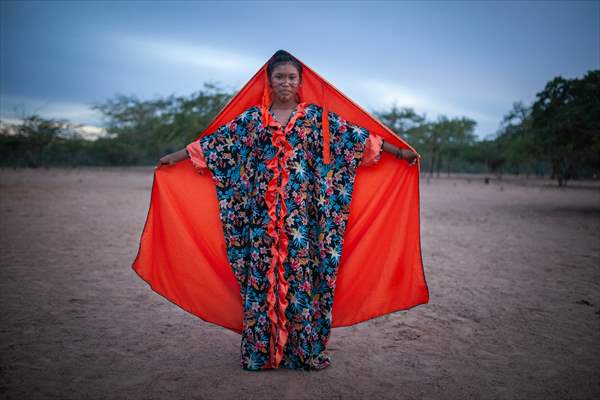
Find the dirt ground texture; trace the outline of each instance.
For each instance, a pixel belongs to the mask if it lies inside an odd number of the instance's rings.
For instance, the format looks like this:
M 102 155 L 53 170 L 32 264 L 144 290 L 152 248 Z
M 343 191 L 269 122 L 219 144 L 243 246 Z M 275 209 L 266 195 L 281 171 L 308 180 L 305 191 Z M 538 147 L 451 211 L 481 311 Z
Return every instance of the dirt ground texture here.
M 153 168 L 0 169 L 0 397 L 10 399 L 368 399 L 600 399 L 600 186 L 592 183 L 558 189 L 554 182 L 531 179 L 494 179 L 486 186 L 482 176 L 421 179 L 421 238 L 425 273 L 431 302 L 349 327 L 333 329 L 330 344 L 333 365 L 322 371 L 271 370 L 255 372 L 242 370 L 239 361 L 240 335 L 196 318 L 156 293 L 131 269 L 148 209 Z

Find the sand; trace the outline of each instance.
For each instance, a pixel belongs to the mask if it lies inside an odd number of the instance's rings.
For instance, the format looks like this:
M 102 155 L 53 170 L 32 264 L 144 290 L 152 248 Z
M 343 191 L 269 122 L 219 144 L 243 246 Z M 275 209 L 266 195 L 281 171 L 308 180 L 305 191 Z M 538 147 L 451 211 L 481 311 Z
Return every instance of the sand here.
M 587 182 L 560 189 L 550 181 L 519 178 L 496 180 L 485 186 L 482 176 L 422 179 L 421 188 L 422 253 L 431 302 L 350 327 L 333 329 L 330 343 L 333 365 L 322 371 L 273 370 L 256 372 L 242 370 L 239 363 L 240 336 L 189 314 L 150 289 L 131 268 L 149 205 L 152 168 L 87 168 L 79 169 L 0 170 L 0 347 L 0 397 L 10 399 L 317 399 L 600 399 L 600 185 Z

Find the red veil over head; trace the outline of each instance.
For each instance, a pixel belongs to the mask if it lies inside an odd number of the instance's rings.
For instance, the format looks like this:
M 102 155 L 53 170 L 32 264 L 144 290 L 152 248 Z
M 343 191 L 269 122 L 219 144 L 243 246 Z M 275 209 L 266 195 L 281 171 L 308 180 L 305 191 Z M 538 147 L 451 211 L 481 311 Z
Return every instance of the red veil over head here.
M 337 277 L 332 316 L 332 327 L 347 326 L 379 316 L 429 302 L 429 294 L 423 270 L 420 240 L 419 177 L 420 163 L 413 167 L 383 151 L 378 164 L 357 169 L 351 205 Z M 162 166 L 154 171 L 150 204 L 137 255 L 131 268 L 155 291 L 182 308 L 204 320 L 241 333 L 243 321 L 243 309 L 239 286 L 229 265 L 214 181 L 209 174 L 199 176 L 189 159 L 170 166 Z M 303 65 L 301 100 L 321 106 L 338 114 L 350 122 L 365 128 L 397 146 L 412 149 L 405 141 L 300 61 Z M 245 110 L 255 105 L 268 106 L 269 93 L 266 62 L 259 70 L 228 103 L 199 137 L 211 134 Z M 327 162 L 329 139 L 327 123 L 323 125 L 324 136 L 324 157 Z

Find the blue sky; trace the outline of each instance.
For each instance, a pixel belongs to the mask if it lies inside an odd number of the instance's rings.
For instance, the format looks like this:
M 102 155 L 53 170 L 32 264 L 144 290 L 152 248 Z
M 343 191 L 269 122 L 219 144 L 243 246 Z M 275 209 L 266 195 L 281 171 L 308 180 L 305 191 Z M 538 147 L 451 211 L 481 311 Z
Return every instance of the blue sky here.
M 476 134 L 481 138 L 495 134 L 503 115 L 518 101 L 530 104 L 547 81 L 558 75 L 568 78 L 582 77 L 588 70 L 600 68 L 600 1 L 466 2 L 224 2 L 106 2 L 0 1 L 0 118 L 17 118 L 22 111 L 94 125 L 101 125 L 101 116 L 88 107 L 94 102 L 102 102 L 120 93 L 147 99 L 173 94 L 188 95 L 202 88 L 204 82 L 217 82 L 230 89 L 239 89 L 277 49 L 287 49 L 367 110 L 382 110 L 394 103 L 412 108 L 432 121 L 441 113 L 450 117 L 466 116 L 477 121 Z

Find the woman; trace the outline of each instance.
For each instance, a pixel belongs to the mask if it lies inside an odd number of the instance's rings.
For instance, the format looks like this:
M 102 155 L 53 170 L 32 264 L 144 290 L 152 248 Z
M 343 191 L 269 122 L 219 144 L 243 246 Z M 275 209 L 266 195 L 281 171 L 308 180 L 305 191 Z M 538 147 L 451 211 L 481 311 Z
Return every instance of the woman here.
M 267 71 L 272 100 L 268 108 L 257 105 L 249 108 L 213 133 L 189 144 L 185 148 L 160 158 L 158 166 L 176 163 L 189 157 L 199 174 L 209 171 L 215 183 L 227 249 L 227 257 L 240 288 L 244 313 L 241 349 L 241 364 L 246 371 L 281 367 L 295 369 L 318 370 L 329 366 L 331 361 L 326 349 L 330 334 L 333 299 L 337 269 L 340 261 L 357 166 L 375 165 L 384 150 L 414 165 L 419 155 L 407 149 L 401 149 L 332 112 L 325 112 L 319 104 L 301 102 L 302 64 L 287 52 L 280 50 L 269 61 Z
M 269 64 L 269 82 L 274 95 L 271 110 L 275 119 L 283 126 L 286 126 L 292 114 L 299 104 L 298 97 L 298 90 L 301 85 L 302 68 L 300 63 L 294 59 L 292 55 L 282 50 L 280 50 L 274 55 Z M 381 148 L 401 159 L 407 160 L 409 165 L 413 165 L 420 156 L 416 153 L 408 149 L 402 149 L 383 141 Z M 176 163 L 190 157 L 187 147 L 178 151 L 166 155 L 160 159 L 157 166 Z M 378 139 L 371 136 L 369 140 L 377 143 Z

